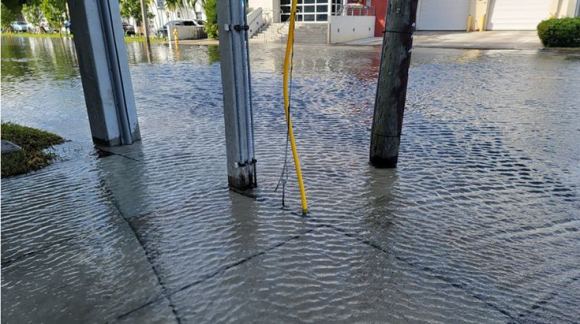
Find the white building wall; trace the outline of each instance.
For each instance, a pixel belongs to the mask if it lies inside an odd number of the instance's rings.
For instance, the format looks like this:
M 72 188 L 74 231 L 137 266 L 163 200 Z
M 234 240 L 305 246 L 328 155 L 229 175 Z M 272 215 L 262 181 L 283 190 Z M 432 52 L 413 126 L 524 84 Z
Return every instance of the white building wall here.
M 329 38 L 329 43 L 341 43 L 359 39 L 369 38 L 374 36 L 375 16 L 331 16 L 329 27 L 330 27 Z
M 264 19 L 268 22 L 272 22 L 276 23 L 280 22 L 280 0 L 249 0 L 248 3 L 249 7 L 253 9 L 262 8 L 263 14 Z

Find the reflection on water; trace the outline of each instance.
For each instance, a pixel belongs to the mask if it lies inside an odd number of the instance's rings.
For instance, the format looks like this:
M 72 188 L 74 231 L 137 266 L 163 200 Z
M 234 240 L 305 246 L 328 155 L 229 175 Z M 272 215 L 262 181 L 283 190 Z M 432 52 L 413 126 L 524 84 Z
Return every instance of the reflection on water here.
M 259 186 L 256 201 L 227 191 L 219 54 L 216 47 L 152 45 L 152 63 L 148 63 L 141 43 L 127 44 L 142 137 L 139 144 L 109 149 L 113 154 L 100 158 L 94 154 L 71 40 L 9 38 L 2 42 L 2 119 L 51 130 L 71 140 L 58 149 L 64 160 L 31 175 L 2 180 L 2 322 L 174 322 L 389 322 L 574 322 L 579 318 L 580 290 L 580 186 L 580 121 L 578 91 L 580 64 L 575 55 L 549 52 L 416 49 L 413 55 L 399 169 L 378 171 L 368 165 L 369 135 L 379 62 L 378 47 L 297 46 L 292 89 L 295 126 L 312 213 L 306 219 L 295 214 L 300 205 L 294 179 L 290 179 L 286 194 L 288 208 L 280 208 L 281 192 L 274 192 L 283 165 L 286 135 L 281 96 L 283 46 L 264 44 L 250 46 Z
M 57 80 L 65 79 L 74 77 L 77 72 L 74 67 L 77 65 L 76 56 L 71 38 L 40 38 L 36 39 L 19 37 L 9 37 L 2 37 L 1 51 L 2 63 L 2 82 L 19 81 L 23 78 L 24 79 L 44 77 L 48 76 Z

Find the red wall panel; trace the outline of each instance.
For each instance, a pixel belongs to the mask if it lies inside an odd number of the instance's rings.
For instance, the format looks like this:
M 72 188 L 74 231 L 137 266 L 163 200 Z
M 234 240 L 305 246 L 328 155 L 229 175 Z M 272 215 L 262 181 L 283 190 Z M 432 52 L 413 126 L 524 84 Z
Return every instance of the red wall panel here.
M 378 37 L 382 37 L 383 35 L 383 31 L 385 30 L 386 22 L 386 17 L 387 1 L 389 0 L 375 0 L 374 2 L 373 0 L 375 11 L 375 17 L 376 15 L 375 24 L 375 36 Z

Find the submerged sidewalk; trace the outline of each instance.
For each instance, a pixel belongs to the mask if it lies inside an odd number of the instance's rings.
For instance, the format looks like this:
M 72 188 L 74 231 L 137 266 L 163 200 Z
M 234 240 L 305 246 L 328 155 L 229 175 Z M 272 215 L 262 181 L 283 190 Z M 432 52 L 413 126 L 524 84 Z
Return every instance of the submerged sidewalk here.
M 537 31 L 487 31 L 483 32 L 416 32 L 414 36 L 414 47 L 439 48 L 478 49 L 539 49 L 543 47 L 537 35 Z M 364 39 L 352 41 L 340 44 L 341 45 L 373 46 L 382 44 L 382 37 L 373 37 Z
M 515 49 L 520 50 L 539 49 L 543 48 L 536 31 L 496 31 L 474 32 L 440 31 L 421 31 L 414 34 L 414 47 L 433 48 L 477 49 Z M 382 37 L 373 37 L 336 44 L 337 45 L 362 46 L 380 46 L 382 43 Z M 202 46 L 213 45 L 219 45 L 218 39 L 200 39 L 198 40 L 180 40 L 179 45 L 198 45 Z M 251 43 L 257 43 L 257 40 L 251 39 Z
M 542 51 L 497 51 L 417 49 L 413 54 L 398 169 L 375 169 L 368 164 L 369 138 L 381 52 L 373 47 L 302 46 L 294 52 L 292 109 L 311 213 L 303 218 L 291 159 L 286 160 L 287 130 L 284 118 L 281 69 L 285 47 L 271 44 L 250 47 L 258 187 L 253 198 L 228 191 L 220 67 L 213 49 L 201 46 L 178 49 L 153 44 L 151 63 L 139 43 L 127 47 L 142 140 L 132 145 L 94 150 L 78 70 L 66 69 L 77 64 L 72 43 L 45 39 L 12 39 L 11 59 L 3 61 L 2 119 L 52 131 L 71 141 L 56 148 L 59 161 L 35 173 L 2 179 L 1 323 L 528 323 L 573 323 L 580 317 L 580 168 L 578 164 L 580 127 L 577 90 L 580 62 L 572 56 Z M 285 165 L 291 171 L 286 185 L 275 191 Z

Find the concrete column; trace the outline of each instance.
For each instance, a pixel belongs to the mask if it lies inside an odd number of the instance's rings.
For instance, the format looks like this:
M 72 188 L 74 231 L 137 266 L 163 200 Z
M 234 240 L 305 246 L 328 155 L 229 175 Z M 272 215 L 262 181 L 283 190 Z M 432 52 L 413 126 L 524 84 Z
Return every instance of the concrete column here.
M 238 190 L 244 190 L 256 187 L 256 163 L 254 149 L 253 118 L 252 109 L 248 42 L 245 1 L 233 0 L 220 0 L 217 5 L 218 13 L 220 59 L 223 93 L 226 143 L 228 178 L 230 188 Z
M 84 93 L 93 140 L 97 144 L 111 146 L 131 144 L 140 138 L 132 86 L 129 70 L 118 0 L 68 0 L 71 19 L 71 26 L 78 58 Z

